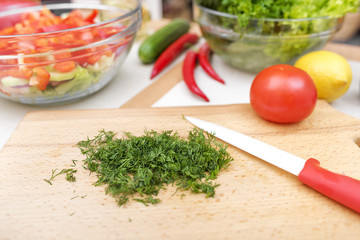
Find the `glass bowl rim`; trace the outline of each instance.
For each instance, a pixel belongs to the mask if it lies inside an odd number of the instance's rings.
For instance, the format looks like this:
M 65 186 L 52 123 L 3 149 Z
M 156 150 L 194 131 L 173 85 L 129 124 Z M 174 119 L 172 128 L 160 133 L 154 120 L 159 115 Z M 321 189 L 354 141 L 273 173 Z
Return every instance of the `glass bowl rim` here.
M 5 17 L 14 14 L 18 14 L 24 12 L 37 10 L 41 10 L 45 6 L 52 10 L 67 9 L 71 8 L 72 9 L 82 8 L 85 9 L 97 9 L 102 8 L 101 10 L 111 9 L 115 11 L 123 9 L 117 7 L 103 4 L 94 3 L 90 4 L 82 2 L 83 3 L 64 3 L 46 4 L 35 6 L 9 10 L 9 11 L 0 12 L 0 17 Z M 63 33 L 95 27 L 103 25 L 114 22 L 119 20 L 124 19 L 135 14 L 136 13 L 141 11 L 141 0 L 134 0 L 136 3 L 136 7 L 128 12 L 117 17 L 108 20 L 95 23 L 80 27 L 66 29 L 62 30 L 45 32 L 39 33 L 26 34 L 12 35 L 0 35 L 0 40 L 3 39 L 11 38 L 30 37 L 34 36 L 34 37 L 51 34 Z
M 54 51 L 50 51 L 39 53 L 15 55 L 0 55 L 0 60 L 16 59 L 21 58 L 27 58 L 47 56 L 50 54 L 59 53 L 66 51 L 77 51 L 94 47 L 100 46 L 107 43 L 128 35 L 135 33 L 141 23 L 141 16 L 138 20 L 133 22 L 126 28 L 108 38 L 82 46 L 68 49 L 61 49 Z M 133 15 L 136 13 L 141 11 L 141 7 L 140 0 L 135 0 L 137 4 L 135 8 L 128 12 L 122 15 L 112 19 L 80 27 L 42 33 L 29 34 L 15 35 L 0 35 L 0 40 L 10 38 L 31 37 L 46 36 L 53 33 L 56 38 L 56 34 L 69 32 L 86 29 L 90 27 L 102 26 L 122 19 Z M 0 12 L 0 17 L 16 13 L 20 13 L 26 10 L 30 10 L 41 9 L 44 5 L 39 5 L 41 6 L 29 7 L 8 11 L 7 14 L 1 14 Z M 71 3 L 71 5 L 76 6 L 87 6 L 86 9 L 94 9 L 90 6 L 102 6 L 107 8 L 120 10 L 121 8 L 116 7 L 112 6 L 108 6 L 103 4 L 95 4 L 75 3 Z M 58 9 L 63 9 L 60 7 L 65 7 L 69 8 L 69 4 L 60 3 L 56 4 L 50 4 L 45 6 L 51 5 Z
M 301 22 L 306 21 L 321 20 L 325 20 L 340 19 L 343 17 L 337 17 L 321 16 L 321 17 L 301 18 L 254 18 L 250 18 L 250 21 L 258 21 L 277 22 Z M 203 11 L 208 13 L 222 17 L 230 18 L 234 19 L 238 19 L 239 18 L 235 15 L 219 11 L 205 7 L 200 5 L 194 1 L 194 5 L 199 8 Z
M 122 37 L 127 36 L 133 34 L 136 30 L 138 25 L 137 21 L 130 26 L 125 29 L 128 31 L 122 31 L 116 34 L 115 34 L 108 38 L 82 46 L 68 49 L 61 49 L 54 51 L 50 51 L 37 53 L 29 54 L 6 55 L 0 55 L 0 60 L 6 60 L 22 58 L 27 58 L 42 57 L 50 55 L 57 54 L 65 52 L 70 52 L 68 51 L 74 52 L 89 48 L 96 47 L 106 44 L 110 41 L 110 42 Z M 1 67 L 3 65 L 1 64 L 0 64 Z

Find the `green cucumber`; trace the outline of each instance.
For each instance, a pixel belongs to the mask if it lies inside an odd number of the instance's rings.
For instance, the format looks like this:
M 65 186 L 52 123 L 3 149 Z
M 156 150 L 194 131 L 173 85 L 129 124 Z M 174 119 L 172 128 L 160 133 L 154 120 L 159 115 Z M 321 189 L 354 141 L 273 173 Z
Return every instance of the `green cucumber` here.
M 165 26 L 158 30 L 147 38 L 144 41 L 140 46 L 138 54 L 142 62 L 146 64 L 154 62 L 164 50 L 181 36 L 189 31 L 190 27 L 190 23 L 188 21 L 181 19 L 175 19 Z
M 1 81 L 2 85 L 6 87 L 13 87 L 25 85 L 29 84 L 29 80 L 21 78 L 11 77 L 13 76 L 7 76 L 1 79 Z
M 60 81 L 69 80 L 75 77 L 77 70 L 76 68 L 68 72 L 49 71 L 50 77 L 50 81 Z

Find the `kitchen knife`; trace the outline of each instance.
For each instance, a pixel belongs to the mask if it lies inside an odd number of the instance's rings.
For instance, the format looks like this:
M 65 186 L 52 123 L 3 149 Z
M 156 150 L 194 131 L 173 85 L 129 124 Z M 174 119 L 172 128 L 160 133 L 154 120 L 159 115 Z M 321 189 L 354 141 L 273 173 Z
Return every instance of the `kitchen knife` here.
M 360 213 L 360 181 L 350 177 L 329 171 L 320 167 L 320 162 L 312 158 L 305 160 L 275 147 L 235 131 L 216 124 L 195 118 L 186 116 L 185 118 L 194 125 L 201 129 L 230 144 L 270 163 L 297 176 L 300 181 L 319 192 L 353 210 Z

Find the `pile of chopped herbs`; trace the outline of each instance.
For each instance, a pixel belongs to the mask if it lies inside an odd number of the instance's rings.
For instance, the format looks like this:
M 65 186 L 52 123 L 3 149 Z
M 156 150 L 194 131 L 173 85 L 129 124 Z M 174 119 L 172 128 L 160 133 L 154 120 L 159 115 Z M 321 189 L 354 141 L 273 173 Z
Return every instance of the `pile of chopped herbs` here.
M 123 205 L 132 199 L 144 203 L 146 206 L 148 203 L 155 204 L 161 200 L 156 197 L 161 189 L 165 189 L 167 185 L 171 184 L 177 187 L 178 190 L 189 190 L 195 193 L 201 193 L 206 194 L 206 197 L 213 197 L 215 193 L 215 188 L 219 185 L 212 181 L 217 177 L 221 169 L 226 168 L 233 159 L 226 150 L 226 146 L 219 142 L 212 136 L 196 128 L 189 132 L 187 139 L 181 138 L 177 132 L 169 131 L 164 131 L 160 133 L 153 131 L 145 131 L 144 136 L 134 136 L 130 133 L 125 133 L 126 137 L 121 139 L 115 138 L 116 132 L 101 130 L 98 135 L 93 138 L 77 143 L 81 151 L 86 157 L 84 161 L 84 167 L 90 171 L 97 174 L 98 179 L 95 185 L 107 185 L 105 193 L 110 194 L 116 198 L 119 206 Z

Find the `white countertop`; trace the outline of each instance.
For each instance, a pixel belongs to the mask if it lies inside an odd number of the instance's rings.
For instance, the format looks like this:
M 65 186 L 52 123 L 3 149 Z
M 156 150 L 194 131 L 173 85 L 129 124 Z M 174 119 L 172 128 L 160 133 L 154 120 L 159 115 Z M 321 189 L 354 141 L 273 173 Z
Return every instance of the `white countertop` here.
M 27 112 L 37 110 L 87 109 L 117 108 L 119 107 L 156 80 L 149 80 L 152 65 L 143 65 L 137 57 L 137 51 L 139 43 L 135 43 L 128 57 L 115 78 L 110 84 L 98 92 L 88 97 L 76 102 L 59 106 L 38 106 L 24 105 L 0 98 L 0 149 L 2 148 L 15 129 Z M 212 60 L 212 64 L 217 72 L 226 82 L 225 86 L 211 79 L 198 67 L 195 72 L 197 83 L 210 100 L 208 103 L 190 93 L 183 82 L 176 85 L 166 94 L 155 103 L 152 107 L 183 106 L 206 105 L 233 104 L 240 103 L 249 103 L 249 91 L 252 79 L 254 78 L 254 74 L 245 73 L 227 66 L 215 55 Z M 350 88 L 344 96 L 332 103 L 333 107 L 342 112 L 355 117 L 360 118 L 360 95 L 359 91 L 360 79 L 360 62 L 349 61 L 353 71 L 353 80 Z M 182 60 L 183 56 L 176 61 L 178 62 Z

